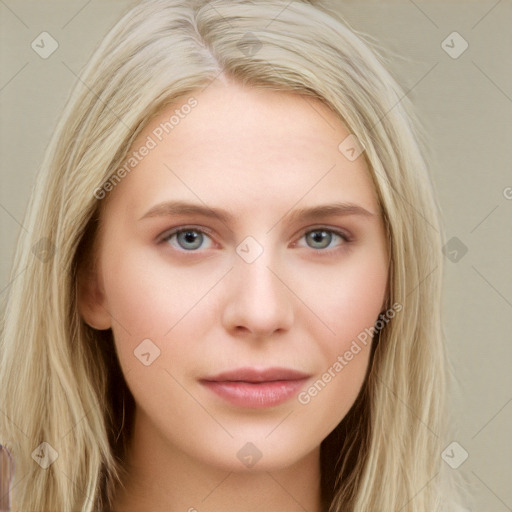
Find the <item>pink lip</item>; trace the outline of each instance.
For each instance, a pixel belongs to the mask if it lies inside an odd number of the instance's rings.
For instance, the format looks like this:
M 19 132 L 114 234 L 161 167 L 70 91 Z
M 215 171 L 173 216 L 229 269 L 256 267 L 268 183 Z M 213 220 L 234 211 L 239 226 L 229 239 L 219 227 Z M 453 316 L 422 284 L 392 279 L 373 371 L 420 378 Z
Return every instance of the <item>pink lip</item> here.
M 278 405 L 285 402 L 298 392 L 310 375 L 294 370 L 283 368 L 270 368 L 262 370 L 251 368 L 242 368 L 231 371 L 223 372 L 214 376 L 201 379 L 201 384 L 232 404 L 240 407 L 253 408 L 263 408 Z

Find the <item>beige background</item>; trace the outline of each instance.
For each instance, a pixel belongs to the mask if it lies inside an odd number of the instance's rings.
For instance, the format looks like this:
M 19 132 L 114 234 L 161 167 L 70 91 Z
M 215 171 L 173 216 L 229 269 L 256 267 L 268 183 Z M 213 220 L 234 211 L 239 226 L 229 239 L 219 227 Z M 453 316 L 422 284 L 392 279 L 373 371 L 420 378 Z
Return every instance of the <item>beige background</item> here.
M 446 259 L 444 308 L 448 348 L 457 384 L 451 396 L 453 413 L 457 422 L 453 437 L 445 442 L 457 441 L 470 456 L 456 471 L 462 472 L 475 496 L 475 510 L 489 512 L 512 511 L 512 374 L 510 370 L 512 359 L 512 132 L 511 1 L 419 1 L 405 0 L 373 2 L 352 0 L 332 2 L 353 28 L 371 35 L 393 54 L 392 69 L 417 107 L 426 129 L 431 147 L 432 175 L 442 208 L 447 238 L 457 237 L 468 251 L 456 263 Z M 53 1 L 1 0 L 1 77 L 0 81 L 1 135 L 1 178 L 0 207 L 1 246 L 0 259 L 0 300 L 3 305 L 9 289 L 9 272 L 16 240 L 37 170 L 60 111 L 88 56 L 108 29 L 133 2 L 124 0 L 83 0 Z M 59 42 L 59 48 L 46 60 L 32 50 L 31 42 L 44 30 Z M 470 46 L 455 60 L 443 50 L 442 43 L 455 30 Z M 453 51 L 461 48 L 462 39 L 447 40 Z

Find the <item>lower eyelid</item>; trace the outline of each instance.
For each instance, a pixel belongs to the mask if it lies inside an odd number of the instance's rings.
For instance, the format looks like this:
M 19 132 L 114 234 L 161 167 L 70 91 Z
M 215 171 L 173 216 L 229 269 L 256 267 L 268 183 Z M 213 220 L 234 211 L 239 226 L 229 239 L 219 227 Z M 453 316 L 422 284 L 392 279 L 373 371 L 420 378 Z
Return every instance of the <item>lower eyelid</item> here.
M 193 231 L 201 234 L 211 240 L 213 245 L 215 242 L 210 233 L 203 229 L 199 228 L 185 226 L 170 231 L 159 237 L 159 243 L 169 242 L 171 238 L 185 231 Z M 344 245 L 352 241 L 352 237 L 347 233 L 330 228 L 322 227 L 317 227 L 315 228 L 309 228 L 301 234 L 298 240 L 303 239 L 308 234 L 317 231 L 325 231 L 339 237 L 344 242 L 338 245 Z M 200 251 L 200 249 L 190 250 L 181 249 L 185 252 L 191 253 Z M 328 252 L 329 248 L 323 249 L 316 249 L 316 252 Z M 294 242 L 293 247 L 295 247 L 298 242 Z M 314 248 L 308 247 L 311 249 L 315 250 Z

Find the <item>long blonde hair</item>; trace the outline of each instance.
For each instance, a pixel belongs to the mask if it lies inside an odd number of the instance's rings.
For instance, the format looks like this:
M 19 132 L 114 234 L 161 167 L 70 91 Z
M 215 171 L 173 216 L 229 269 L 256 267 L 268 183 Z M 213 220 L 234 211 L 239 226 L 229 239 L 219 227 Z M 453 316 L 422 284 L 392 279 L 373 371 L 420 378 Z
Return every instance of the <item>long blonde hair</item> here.
M 115 487 L 122 479 L 124 455 L 129 437 L 133 402 L 116 359 L 111 331 L 96 331 L 84 323 L 77 309 L 77 281 L 81 267 L 88 264 L 101 205 L 95 194 L 121 165 L 132 142 L 148 122 L 165 105 L 186 97 L 215 80 L 222 73 L 249 86 L 288 91 L 320 99 L 338 115 L 363 147 L 383 214 L 391 248 L 391 266 L 388 304 L 400 303 L 404 310 L 380 330 L 363 388 L 350 412 L 322 444 L 322 479 L 331 512 L 439 511 L 443 507 L 440 481 L 446 366 L 440 315 L 443 237 L 438 212 L 407 97 L 384 67 L 374 48 L 325 5 L 312 1 L 264 0 L 151 0 L 142 2 L 125 15 L 102 41 L 83 72 L 68 102 L 48 148 L 30 203 L 17 247 L 2 330 L 0 372 L 0 442 L 9 448 L 15 461 L 12 504 L 15 511 L 48 510 L 89 512 L 111 506 Z

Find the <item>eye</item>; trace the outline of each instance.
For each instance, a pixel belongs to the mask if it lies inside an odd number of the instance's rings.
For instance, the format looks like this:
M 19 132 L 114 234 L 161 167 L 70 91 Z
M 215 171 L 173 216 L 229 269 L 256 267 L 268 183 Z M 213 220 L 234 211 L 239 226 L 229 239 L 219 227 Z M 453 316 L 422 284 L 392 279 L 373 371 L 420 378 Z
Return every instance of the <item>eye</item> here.
M 202 247 L 204 241 L 209 239 L 211 243 L 211 238 L 203 231 L 199 229 L 190 227 L 180 228 L 167 233 L 161 238 L 161 242 L 165 242 L 177 249 L 181 249 L 187 251 L 195 251 L 200 248 L 206 249 L 211 248 L 211 245 L 207 247 Z
M 342 232 L 323 227 L 308 231 L 303 235 L 309 247 L 322 250 L 327 248 L 331 249 L 335 249 L 335 247 L 329 247 L 333 241 L 340 240 L 342 241 L 336 245 L 340 246 L 346 243 L 350 242 L 349 236 Z
M 170 244 L 174 249 L 190 252 L 196 252 L 200 249 L 209 249 L 213 247 L 213 242 L 210 236 L 202 229 L 194 227 L 180 227 L 166 233 L 160 238 L 160 242 Z M 321 227 L 305 232 L 301 238 L 306 240 L 307 247 L 325 252 L 329 252 L 351 241 L 350 236 L 343 232 L 324 227 Z M 294 246 L 298 245 L 297 242 Z

